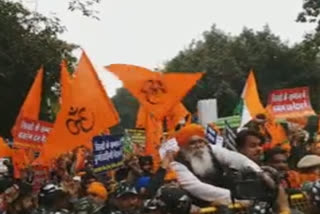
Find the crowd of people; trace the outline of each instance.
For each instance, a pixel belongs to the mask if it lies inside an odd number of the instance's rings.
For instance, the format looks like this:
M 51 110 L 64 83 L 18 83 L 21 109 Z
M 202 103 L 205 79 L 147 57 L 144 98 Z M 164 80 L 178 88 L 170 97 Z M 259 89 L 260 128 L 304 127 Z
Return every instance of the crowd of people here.
M 210 144 L 207 140 L 205 131 L 202 126 L 195 124 L 186 125 L 176 132 L 174 136 L 180 148 L 178 152 L 168 151 L 162 159 L 160 164 L 154 163 L 154 159 L 150 156 L 126 155 L 123 165 L 119 168 L 98 174 L 94 173 L 92 161 L 92 153 L 84 147 L 80 147 L 69 153 L 61 156 L 56 160 L 54 165 L 47 169 L 46 177 L 39 189 L 34 188 L 34 166 L 30 166 L 23 170 L 18 178 L 14 176 L 14 166 L 7 160 L 3 160 L 0 164 L 0 213 L 13 214 L 56 214 L 60 213 L 85 214 L 176 214 L 201 213 L 202 208 L 215 206 L 217 213 L 230 213 L 228 205 L 235 203 L 247 208 L 247 213 L 303 213 L 302 210 L 293 209 L 290 202 L 290 195 L 299 193 L 304 194 L 311 205 L 310 213 L 320 213 L 320 141 L 302 129 L 297 130 L 288 134 L 290 149 L 285 148 L 280 144 L 271 148 L 267 146 L 269 135 L 263 131 L 264 122 L 252 120 L 248 125 L 238 132 L 235 140 L 237 151 L 231 151 L 219 145 Z

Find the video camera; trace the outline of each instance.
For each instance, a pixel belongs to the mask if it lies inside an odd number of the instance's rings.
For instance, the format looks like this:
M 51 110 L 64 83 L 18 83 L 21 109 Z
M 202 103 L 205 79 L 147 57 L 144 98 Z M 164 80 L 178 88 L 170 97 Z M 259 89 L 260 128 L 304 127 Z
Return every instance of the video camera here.
M 227 172 L 228 184 L 228 188 L 231 192 L 232 199 L 245 200 L 259 201 L 268 202 L 272 202 L 276 199 L 277 193 L 277 188 L 273 189 L 266 184 L 261 175 L 260 174 L 251 170 L 246 170 L 241 172 L 233 169 L 231 169 Z

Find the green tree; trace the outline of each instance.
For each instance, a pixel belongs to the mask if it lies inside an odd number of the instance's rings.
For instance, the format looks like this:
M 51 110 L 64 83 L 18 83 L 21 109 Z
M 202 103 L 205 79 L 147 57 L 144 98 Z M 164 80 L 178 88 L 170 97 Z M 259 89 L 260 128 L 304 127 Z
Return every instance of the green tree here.
M 226 116 L 231 115 L 237 104 L 247 76 L 250 69 L 254 69 L 258 82 L 259 92 L 262 100 L 266 105 L 267 97 L 271 90 L 289 87 L 306 86 L 311 86 L 312 100 L 315 108 L 319 110 L 320 104 L 315 97 L 319 92 L 319 86 L 320 77 L 318 73 L 319 65 L 318 51 L 310 47 L 308 38 L 302 43 L 290 46 L 272 33 L 267 25 L 262 31 L 255 32 L 249 29 L 244 29 L 240 35 L 236 36 L 231 36 L 219 30 L 214 25 L 210 31 L 204 32 L 202 40 L 192 42 L 188 48 L 182 51 L 175 57 L 166 64 L 166 71 L 205 71 L 206 75 L 203 78 L 184 100 L 184 102 L 191 111 L 196 111 L 196 102 L 201 99 L 216 98 L 218 99 L 219 116 Z
M 316 30 L 319 31 L 320 31 L 320 21 L 319 17 L 320 13 L 320 1 L 318 0 L 303 0 L 303 8 L 302 12 L 299 13 L 297 19 L 298 22 L 306 23 L 307 22 L 312 23 L 316 23 L 317 25 Z
M 57 97 L 51 90 L 52 85 L 59 80 L 59 66 L 62 59 L 68 59 L 70 69 L 75 60 L 71 52 L 76 46 L 58 39 L 58 35 L 62 33 L 65 29 L 60 24 L 58 18 L 50 19 L 36 13 L 32 13 L 23 7 L 21 4 L 0 0 L 0 70 L 0 97 L 1 101 L 0 110 L 0 135 L 5 137 L 10 136 L 10 130 L 14 122 L 21 105 L 33 81 L 37 70 L 42 64 L 45 68 L 45 75 L 43 101 L 49 99 L 53 102 L 57 102 Z M 41 115 L 42 119 L 50 119 L 46 113 L 47 108 L 43 108 Z M 43 107 L 46 107 L 46 102 L 43 102 Z
M 80 11 L 84 16 L 91 17 L 97 19 L 99 19 L 97 15 L 98 13 L 98 11 L 94 9 L 94 6 L 100 3 L 102 1 L 100 0 L 70 0 L 68 9 L 71 11 Z
M 139 105 L 138 101 L 129 93 L 127 89 L 123 88 L 119 88 L 117 91 L 116 95 L 112 98 L 112 100 L 119 114 L 121 120 L 119 125 L 116 126 L 111 129 L 113 130 L 111 130 L 113 134 L 122 134 L 125 128 L 133 128 L 135 127 L 136 117 L 138 111 Z

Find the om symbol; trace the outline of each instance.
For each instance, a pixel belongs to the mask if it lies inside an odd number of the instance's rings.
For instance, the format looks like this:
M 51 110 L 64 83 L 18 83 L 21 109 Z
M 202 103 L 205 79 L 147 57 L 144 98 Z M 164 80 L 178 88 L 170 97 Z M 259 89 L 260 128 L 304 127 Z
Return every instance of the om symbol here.
M 141 92 L 145 94 L 146 98 L 146 99 L 150 104 L 154 105 L 163 102 L 163 95 L 168 92 L 165 86 L 161 80 L 147 80 L 144 84 L 141 90 Z
M 95 114 L 91 113 L 91 121 L 90 118 L 89 118 L 85 107 L 78 108 L 70 107 L 69 113 L 68 114 L 69 118 L 65 121 L 67 122 L 65 123 L 68 130 L 72 135 L 78 135 L 82 132 L 86 133 L 90 132 L 93 128 L 95 124 L 95 120 L 94 115 Z

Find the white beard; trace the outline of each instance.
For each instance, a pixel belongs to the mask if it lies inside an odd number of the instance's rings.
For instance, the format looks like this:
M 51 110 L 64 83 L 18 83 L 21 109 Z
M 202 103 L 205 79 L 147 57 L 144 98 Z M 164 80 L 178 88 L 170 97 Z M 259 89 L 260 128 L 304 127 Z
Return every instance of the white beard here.
M 199 176 L 202 177 L 203 177 L 209 173 L 214 171 L 214 167 L 213 163 L 209 150 L 209 149 L 207 146 L 205 147 L 199 151 L 194 152 L 186 151 L 183 152 L 187 160 L 190 164 L 194 173 Z

